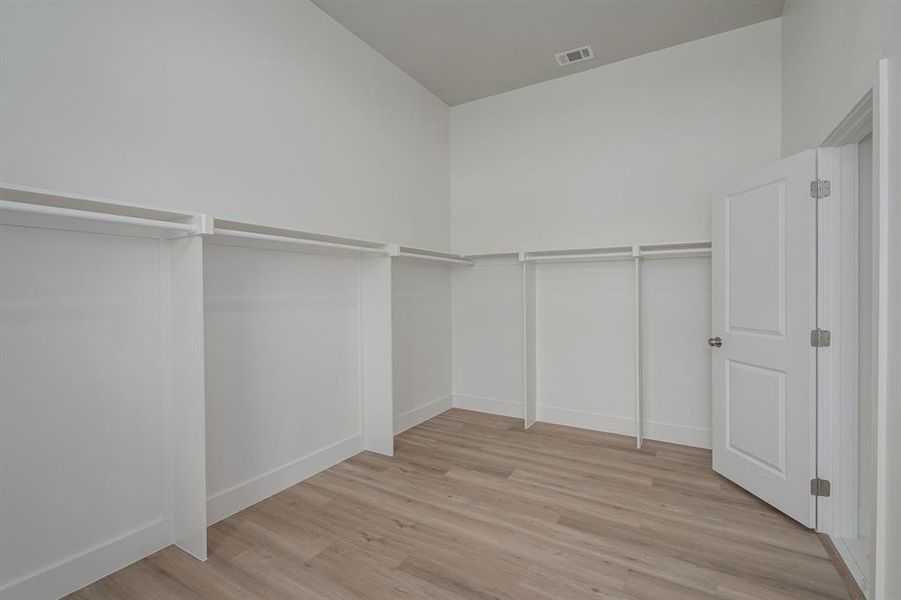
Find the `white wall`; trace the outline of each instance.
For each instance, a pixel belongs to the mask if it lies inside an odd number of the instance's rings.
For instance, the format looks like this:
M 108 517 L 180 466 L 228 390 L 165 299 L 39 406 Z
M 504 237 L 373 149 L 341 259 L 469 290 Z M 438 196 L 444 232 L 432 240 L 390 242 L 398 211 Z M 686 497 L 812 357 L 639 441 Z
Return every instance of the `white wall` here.
M 392 336 L 395 433 L 398 433 L 450 408 L 452 404 L 452 267 L 445 263 L 401 259 L 393 259 L 392 272 Z
M 39 2 L 17 1 L 0 3 L 0 91 L 0 182 L 106 197 L 119 201 L 212 213 L 221 218 L 440 249 L 449 246 L 449 162 L 447 106 L 306 0 L 295 2 Z
M 782 149 L 785 156 L 818 146 L 875 83 L 877 61 L 881 58 L 898 55 L 898 38 L 901 33 L 901 3 L 881 0 L 830 1 L 826 2 L 787 0 L 782 19 Z
M 537 268 L 537 377 L 538 419 L 557 423 L 630 435 L 634 433 L 635 396 L 634 275 L 633 260 L 624 261 L 542 264 Z
M 171 398 L 164 384 L 167 352 L 162 343 L 165 307 L 162 282 L 166 278 L 157 240 L 0 225 L 0 455 L 0 598 L 52 598 L 89 582 L 171 542 L 172 490 L 170 475 Z
M 642 265 L 642 397 L 644 434 L 649 438 L 668 440 L 695 446 L 711 447 L 711 354 L 705 340 L 710 336 L 711 320 L 711 264 L 709 258 L 645 259 Z
M 524 413 L 523 312 L 523 267 L 515 258 L 481 262 L 471 267 L 456 267 L 453 273 L 453 365 L 454 406 L 509 416 L 522 417 Z
M 538 420 L 628 435 L 635 435 L 635 403 L 634 263 L 626 261 L 538 264 L 536 289 Z M 710 263 L 708 258 L 644 259 L 642 269 L 643 430 L 647 438 L 709 448 L 711 427 L 710 356 L 706 343 L 710 327 Z M 523 265 L 507 258 L 454 269 L 454 406 L 522 418 L 524 412 Z
M 207 430 L 207 484 L 210 522 L 215 522 L 363 449 L 361 430 L 359 268 L 357 259 L 206 244 L 204 250 L 204 287 Z
M 451 108 L 452 220 L 453 246 L 456 252 L 473 253 L 709 239 L 710 186 L 730 174 L 778 158 L 780 149 L 780 22 L 773 20 Z
M 881 332 L 887 341 L 889 365 L 901 364 L 901 319 L 897 307 L 901 306 L 901 261 L 894 258 L 901 256 L 901 182 L 896 168 L 901 160 L 901 3 L 875 0 L 859 0 L 855 2 L 824 2 L 788 0 L 784 11 L 783 48 L 783 151 L 786 155 L 819 145 L 871 86 L 875 86 L 877 62 L 882 58 L 889 58 L 889 89 L 880 91 L 888 97 L 889 112 L 889 137 L 884 142 L 887 152 L 882 163 L 889 167 L 886 176 L 889 210 L 883 217 L 888 228 L 887 250 L 888 322 Z M 901 563 L 901 510 L 894 500 L 901 496 L 901 436 L 896 435 L 901 428 L 901 371 L 891 368 L 887 374 L 886 453 L 885 528 L 885 599 L 901 599 L 901 570 L 893 567 Z
M 633 260 L 622 261 L 545 264 L 537 266 L 537 344 L 538 420 L 628 435 L 635 435 L 635 285 Z M 642 431 L 645 438 L 701 447 L 710 447 L 711 417 L 710 356 L 706 343 L 710 327 L 710 262 L 708 258 L 643 259 L 641 273 Z

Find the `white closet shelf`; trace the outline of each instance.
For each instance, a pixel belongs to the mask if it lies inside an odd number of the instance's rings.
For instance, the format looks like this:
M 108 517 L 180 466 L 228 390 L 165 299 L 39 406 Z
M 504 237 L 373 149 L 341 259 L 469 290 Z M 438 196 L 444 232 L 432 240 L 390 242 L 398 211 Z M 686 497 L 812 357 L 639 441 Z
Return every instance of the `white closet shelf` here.
M 520 252 L 496 252 L 492 253 L 474 254 L 468 255 L 464 255 L 464 258 L 472 260 L 487 259 L 516 258 L 519 256 Z
M 542 263 L 557 262 L 571 262 L 617 260 L 630 260 L 636 258 L 677 258 L 710 256 L 712 244 L 708 241 L 685 242 L 603 247 L 545 251 L 527 251 L 519 254 L 520 260 L 524 262 L 538 262 Z
M 520 252 L 493 252 L 495 253 L 472 254 L 463 256 L 463 258 L 471 262 L 474 266 L 494 267 L 501 266 L 520 265 Z
M 208 238 L 209 243 L 255 248 L 281 250 L 332 256 L 368 257 L 389 256 L 392 251 L 392 245 L 384 243 L 326 235 L 228 220 L 215 219 L 214 235 Z
M 520 260 L 526 262 L 570 262 L 593 261 L 616 260 L 629 259 L 633 258 L 632 246 L 615 246 L 613 247 L 604 247 L 543 251 L 527 251 L 520 253 Z
M 212 219 L 204 215 L 156 209 L 135 205 L 129 205 L 82 195 L 76 195 L 25 187 L 0 184 L 0 224 L 93 233 L 167 239 L 207 233 Z
M 404 246 L 400 246 L 395 256 L 404 258 L 442 262 L 465 265 L 473 265 L 474 261 L 470 258 L 462 255 L 435 251 L 428 250 Z
M 694 242 L 687 242 L 640 245 L 640 254 L 641 258 L 678 258 L 699 257 L 710 256 L 712 246 L 710 241 L 696 241 Z

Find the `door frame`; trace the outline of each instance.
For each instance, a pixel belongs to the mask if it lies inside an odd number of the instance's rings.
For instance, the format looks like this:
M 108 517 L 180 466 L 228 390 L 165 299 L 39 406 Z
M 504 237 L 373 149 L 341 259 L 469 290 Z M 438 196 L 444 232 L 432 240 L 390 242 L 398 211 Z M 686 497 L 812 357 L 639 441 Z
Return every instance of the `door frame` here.
M 889 189 L 887 157 L 888 121 L 887 94 L 879 92 L 888 89 L 888 62 L 885 58 L 879 62 L 875 85 L 861 98 L 817 149 L 818 178 L 832 181 L 831 197 L 818 201 L 817 327 L 832 330 L 832 346 L 817 351 L 817 476 L 832 481 L 832 496 L 817 498 L 817 531 L 830 535 L 834 532 L 847 494 L 847 482 L 841 481 L 840 462 L 843 458 L 840 419 L 843 411 L 848 412 L 848 386 L 856 382 L 857 337 L 856 322 L 857 303 L 848 301 L 857 286 L 857 252 L 848 252 L 848 245 L 857 241 L 858 154 L 856 144 L 871 132 L 873 136 L 873 205 L 877 215 L 876 300 L 877 308 L 875 316 L 877 336 L 876 369 L 876 507 L 874 579 L 867 594 L 868 598 L 884 598 L 885 568 L 886 447 L 887 435 L 886 409 L 887 395 L 887 276 L 888 254 L 887 218 Z M 850 557 L 839 539 L 833 539 L 837 550 L 859 584 L 864 575 Z

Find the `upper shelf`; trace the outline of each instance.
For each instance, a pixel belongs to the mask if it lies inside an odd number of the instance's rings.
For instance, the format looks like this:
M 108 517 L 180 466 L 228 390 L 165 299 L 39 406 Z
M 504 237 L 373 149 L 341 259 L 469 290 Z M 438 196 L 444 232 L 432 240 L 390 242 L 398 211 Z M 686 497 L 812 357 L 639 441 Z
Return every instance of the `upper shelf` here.
M 711 241 L 696 241 L 694 242 L 666 243 L 658 244 L 648 244 L 640 246 L 640 254 L 641 258 L 675 258 L 698 257 L 710 256 L 712 247 Z
M 626 258 L 632 258 L 632 246 L 615 246 L 611 247 L 604 247 L 564 250 L 538 251 L 529 251 L 520 253 L 520 260 L 534 262 L 576 262 L 589 261 L 620 260 Z
M 520 252 L 520 261 L 545 262 L 573 262 L 657 258 L 677 258 L 709 256 L 711 251 L 711 243 L 706 241 L 686 242 L 601 247 L 565 250 L 539 251 Z
M 287 250 L 322 255 L 360 257 L 387 256 L 392 253 L 392 245 L 377 242 L 312 233 L 227 220 L 215 219 L 214 235 L 208 238 L 208 243 L 268 249 Z
M 96 233 L 156 238 L 173 238 L 203 233 L 209 221 L 206 216 L 119 203 L 87 196 L 10 185 L 0 184 L 0 224 Z
M 395 255 L 402 258 L 407 258 L 448 263 L 453 264 L 470 265 L 475 264 L 473 260 L 462 255 L 422 249 L 404 246 L 400 246 Z
M 171 238 L 205 234 L 209 243 L 271 249 L 289 250 L 314 254 L 357 257 L 390 256 L 406 259 L 440 262 L 452 265 L 469 265 L 506 259 L 540 262 L 569 262 L 710 256 L 712 243 L 704 241 L 627 245 L 574 249 L 514 252 L 474 255 L 463 255 L 372 241 L 313 233 L 230 220 L 214 219 L 210 215 L 189 213 L 121 203 L 93 197 L 4 184 L 0 183 L 0 224 L 14 225 L 151 238 Z

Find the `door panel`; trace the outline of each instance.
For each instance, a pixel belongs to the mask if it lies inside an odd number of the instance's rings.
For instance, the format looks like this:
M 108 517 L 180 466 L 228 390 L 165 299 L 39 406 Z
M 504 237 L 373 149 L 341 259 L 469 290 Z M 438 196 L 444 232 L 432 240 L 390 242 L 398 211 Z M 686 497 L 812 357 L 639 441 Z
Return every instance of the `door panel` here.
M 729 286 L 728 324 L 730 329 L 765 335 L 784 336 L 785 314 L 785 250 L 784 246 L 785 200 L 785 181 L 776 181 L 729 197 L 726 207 L 730 247 L 730 264 L 726 267 L 742 276 L 728 278 Z
M 726 361 L 729 368 L 727 394 L 728 427 L 726 440 L 728 449 L 780 476 L 785 476 L 785 372 L 734 361 Z
M 713 349 L 713 457 L 715 470 L 805 525 L 813 528 L 816 513 L 808 485 L 815 472 L 814 428 L 815 424 L 815 354 L 809 343 L 809 331 L 815 327 L 815 206 L 809 194 L 809 182 L 815 178 L 815 152 L 807 151 L 766 166 L 752 174 L 725 182 L 714 194 L 712 227 L 713 255 L 713 335 L 722 338 L 722 346 Z

